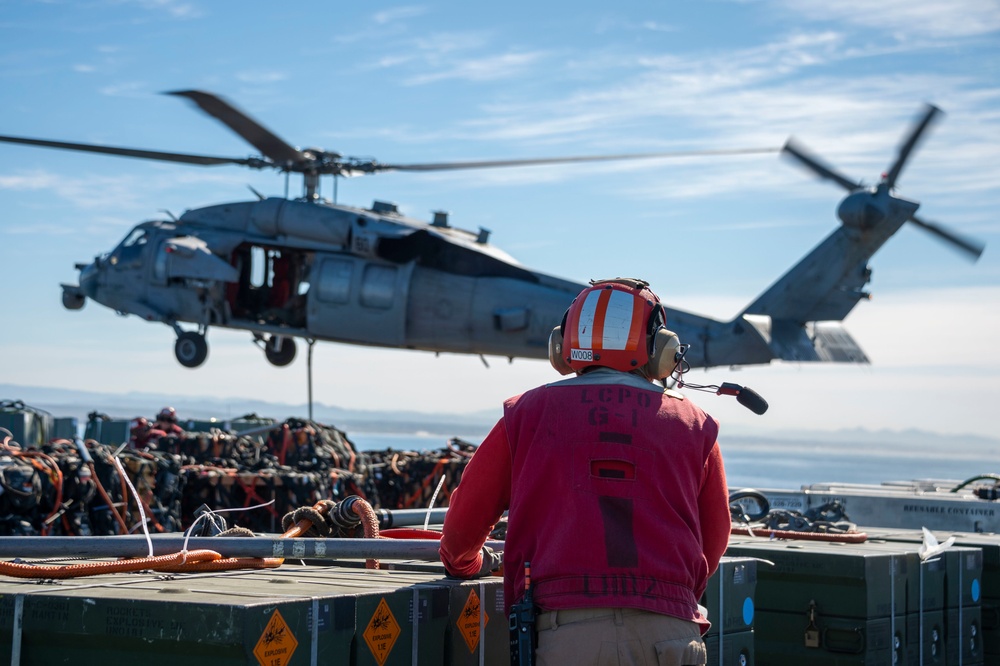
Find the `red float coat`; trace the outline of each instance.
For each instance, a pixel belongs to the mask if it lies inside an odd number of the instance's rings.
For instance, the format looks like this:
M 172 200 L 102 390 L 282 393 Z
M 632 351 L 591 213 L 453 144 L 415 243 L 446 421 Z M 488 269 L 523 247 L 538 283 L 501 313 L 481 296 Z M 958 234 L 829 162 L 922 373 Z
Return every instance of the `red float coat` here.
M 718 423 L 686 398 L 632 374 L 603 369 L 528 391 L 505 402 L 503 416 L 476 451 L 451 499 L 440 547 L 441 559 L 450 574 L 465 578 L 479 573 L 482 546 L 503 511 L 509 509 L 504 558 L 506 607 L 523 595 L 524 561 L 530 561 L 535 603 L 543 610 L 595 607 L 634 607 L 697 622 L 707 631 L 708 623 L 697 603 L 727 546 L 731 523 L 723 462 L 717 442 Z
M 183 428 L 176 423 L 172 423 L 167 421 L 156 421 L 152 427 L 160 431 L 167 436 L 181 436 L 185 434 Z

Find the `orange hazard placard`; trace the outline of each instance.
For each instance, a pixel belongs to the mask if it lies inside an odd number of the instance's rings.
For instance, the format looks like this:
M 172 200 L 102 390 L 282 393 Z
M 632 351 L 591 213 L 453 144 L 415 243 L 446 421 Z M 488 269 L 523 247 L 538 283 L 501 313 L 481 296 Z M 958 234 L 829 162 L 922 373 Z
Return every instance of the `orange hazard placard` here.
M 363 634 L 365 641 L 379 665 L 383 666 L 401 632 L 401 628 L 392 613 L 383 596 Z
M 261 666 L 285 666 L 289 663 L 298 643 L 280 612 L 276 609 L 267 624 L 253 651 L 254 655 Z
M 466 603 L 460 616 L 456 623 L 459 630 L 465 640 L 470 652 L 474 652 L 480 640 L 480 615 L 482 611 L 482 627 L 485 628 L 490 616 L 481 610 L 481 604 L 480 599 L 474 587 L 472 588 Z

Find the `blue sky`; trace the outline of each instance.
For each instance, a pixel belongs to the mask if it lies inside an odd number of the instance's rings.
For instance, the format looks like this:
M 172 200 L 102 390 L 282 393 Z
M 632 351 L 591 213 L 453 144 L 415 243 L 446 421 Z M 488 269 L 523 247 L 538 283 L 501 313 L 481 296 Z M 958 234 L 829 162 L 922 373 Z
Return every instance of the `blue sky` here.
M 864 367 L 792 364 L 693 372 L 695 383 L 733 381 L 752 386 L 772 403 L 767 416 L 757 417 L 730 400 L 695 394 L 695 399 L 729 427 L 755 429 L 918 428 L 937 432 L 995 435 L 993 411 L 1000 402 L 1000 259 L 1000 4 L 985 0 L 814 3 L 788 0 L 500 3 L 434 2 L 424 4 L 138 0 L 0 2 L 0 134 L 237 157 L 255 152 L 222 125 L 164 91 L 198 88 L 222 94 L 292 144 L 399 163 L 675 150 L 779 147 L 791 135 L 850 177 L 873 182 L 894 160 L 898 143 L 926 101 L 947 112 L 909 162 L 898 183 L 900 195 L 921 201 L 921 215 L 986 242 L 985 255 L 973 265 L 917 228 L 903 228 L 872 261 L 874 299 L 858 306 L 845 323 L 874 362 Z M 386 174 L 340 181 L 339 201 L 367 207 L 374 198 L 395 201 L 407 215 L 429 220 L 433 210 L 448 210 L 456 227 L 491 229 L 493 242 L 531 268 L 580 281 L 616 275 L 644 276 L 668 304 L 724 320 L 733 316 L 839 224 L 834 213 L 843 193 L 774 154 L 427 174 Z M 61 308 L 59 283 L 76 281 L 74 266 L 112 248 L 136 222 L 205 205 L 252 198 L 247 185 L 272 196 L 283 194 L 283 176 L 228 167 L 203 168 L 9 145 L 0 145 L 0 304 L 0 379 L 7 383 L 115 392 L 148 391 L 299 402 L 307 398 L 305 353 L 286 369 L 271 368 L 245 333 L 212 329 L 207 365 L 192 371 L 176 364 L 170 328 L 119 316 L 93 303 L 74 313 Z M 314 351 L 315 399 L 346 408 L 460 412 L 497 408 L 503 398 L 555 377 L 546 362 L 452 356 L 319 344 Z

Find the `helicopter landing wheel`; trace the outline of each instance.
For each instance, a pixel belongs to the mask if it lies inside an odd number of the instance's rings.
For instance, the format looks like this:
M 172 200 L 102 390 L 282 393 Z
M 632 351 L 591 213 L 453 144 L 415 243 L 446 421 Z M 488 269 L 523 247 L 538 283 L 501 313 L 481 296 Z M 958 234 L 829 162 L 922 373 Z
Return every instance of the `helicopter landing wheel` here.
M 296 352 L 296 345 L 294 339 L 290 337 L 278 336 L 273 335 L 268 337 L 264 349 L 267 360 L 273 365 L 280 367 L 286 366 L 291 363 L 295 356 Z
M 206 360 L 208 352 L 208 347 L 204 335 L 193 331 L 187 331 L 179 334 L 175 344 L 175 355 L 179 363 L 185 367 L 194 368 L 199 366 Z

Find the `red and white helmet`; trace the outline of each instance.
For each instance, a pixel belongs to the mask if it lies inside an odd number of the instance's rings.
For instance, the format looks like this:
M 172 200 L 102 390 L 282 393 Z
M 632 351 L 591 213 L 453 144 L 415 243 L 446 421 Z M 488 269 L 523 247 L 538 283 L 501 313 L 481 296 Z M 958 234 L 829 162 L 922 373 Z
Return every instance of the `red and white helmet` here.
M 149 424 L 147 418 L 140 416 L 133 419 L 130 423 L 130 435 L 135 436 L 141 434 L 148 429 Z
M 176 410 L 172 407 L 167 406 L 163 408 L 159 413 L 157 417 L 157 421 L 168 422 L 174 423 L 177 421 Z
M 551 364 L 562 374 L 579 373 L 591 366 L 602 366 L 625 372 L 643 370 L 654 379 L 668 376 L 676 364 L 674 357 L 679 346 L 677 336 L 665 329 L 665 313 L 657 295 L 650 290 L 647 282 L 631 278 L 617 278 L 612 280 L 594 281 L 576 297 L 564 316 L 563 323 L 551 333 L 549 354 Z

